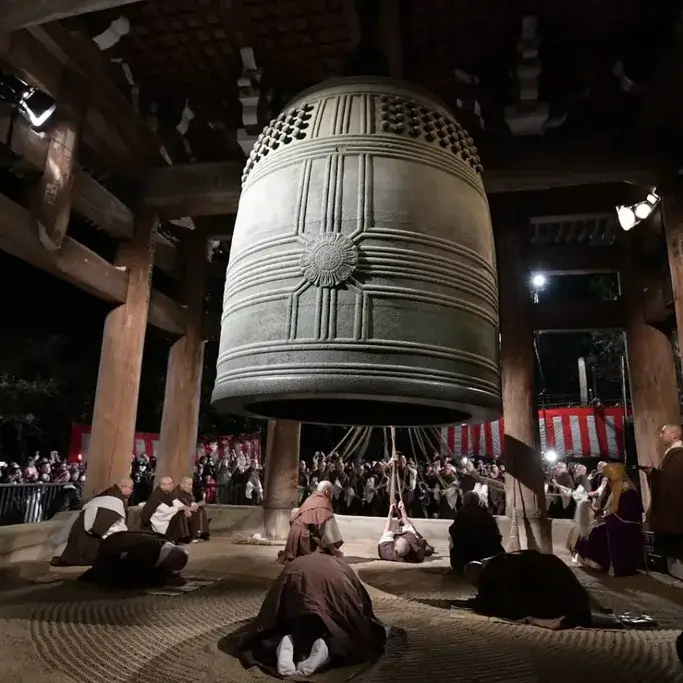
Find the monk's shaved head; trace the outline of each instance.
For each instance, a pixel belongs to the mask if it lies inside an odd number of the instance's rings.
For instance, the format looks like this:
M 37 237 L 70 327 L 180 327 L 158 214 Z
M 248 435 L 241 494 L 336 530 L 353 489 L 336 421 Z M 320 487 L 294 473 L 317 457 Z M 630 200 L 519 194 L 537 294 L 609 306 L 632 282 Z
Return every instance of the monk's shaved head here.
M 672 424 L 665 424 L 662 428 L 660 434 L 660 438 L 664 445 L 668 447 L 677 441 L 681 441 L 683 432 L 680 425 Z
M 319 483 L 317 487 L 317 491 L 326 495 L 331 498 L 333 494 L 334 489 L 333 485 L 330 481 L 324 480 Z
M 173 482 L 171 477 L 165 476 L 160 478 L 159 483 L 159 487 L 163 489 L 164 490 L 169 491 L 171 490 L 173 486 Z
M 181 479 L 179 484 L 180 488 L 188 493 L 192 491 L 193 487 L 193 481 L 192 477 L 186 476 Z
M 125 497 L 131 497 L 134 487 L 134 481 L 130 478 L 123 478 L 118 482 L 118 486 L 120 490 L 121 490 Z
M 406 539 L 402 537 L 400 537 L 395 540 L 394 549 L 395 553 L 400 557 L 404 557 L 409 554 L 410 550 L 410 545 Z

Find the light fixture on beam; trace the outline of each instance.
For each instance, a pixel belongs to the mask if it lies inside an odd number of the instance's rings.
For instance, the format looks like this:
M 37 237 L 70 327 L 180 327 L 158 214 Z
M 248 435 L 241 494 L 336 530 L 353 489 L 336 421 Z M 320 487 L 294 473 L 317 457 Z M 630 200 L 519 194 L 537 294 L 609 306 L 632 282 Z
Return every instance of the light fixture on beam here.
M 532 275 L 531 282 L 532 286 L 535 290 L 539 290 L 543 288 L 546 284 L 547 280 L 545 275 L 541 273 L 536 273 Z
M 636 203 L 631 205 L 622 205 L 616 207 L 617 217 L 621 228 L 626 231 L 630 230 L 642 221 L 648 218 L 657 206 L 661 199 L 654 187 L 648 194 L 645 200 Z
M 554 450 L 550 449 L 544 452 L 544 459 L 549 463 L 553 463 L 557 461 L 558 457 L 557 452 Z
M 56 109 L 56 104 L 54 99 L 36 88 L 30 86 L 15 76 L 0 73 L 0 102 L 4 102 L 10 105 L 29 122 L 33 128 L 41 128 L 49 121 Z

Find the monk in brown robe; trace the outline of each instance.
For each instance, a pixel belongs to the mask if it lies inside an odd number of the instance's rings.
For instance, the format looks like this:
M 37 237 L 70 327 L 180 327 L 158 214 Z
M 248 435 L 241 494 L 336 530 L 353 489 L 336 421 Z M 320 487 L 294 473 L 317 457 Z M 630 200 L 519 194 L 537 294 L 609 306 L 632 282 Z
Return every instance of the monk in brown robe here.
M 81 581 L 94 583 L 104 588 L 121 589 L 147 588 L 179 583 L 181 585 L 185 582 L 179 579 L 179 572 L 187 565 L 188 557 L 187 550 L 171 542 L 163 535 L 155 532 L 135 531 L 123 531 L 107 537 L 101 544 L 93 567 L 79 577 Z
M 279 559 L 284 562 L 289 562 L 297 557 L 318 551 L 337 556 L 343 555 L 339 549 L 343 543 L 340 531 L 335 518 L 332 503 L 334 488 L 330 481 L 321 481 L 318 485 L 316 492 L 311 495 L 293 515 L 289 533 L 284 551 L 280 552 Z
M 677 425 L 665 425 L 661 430 L 660 439 L 665 449 L 664 454 L 658 466 L 646 468 L 649 483 L 651 490 L 651 503 L 648 515 L 649 528 L 657 535 L 657 543 L 659 547 L 671 545 L 683 547 L 683 497 L 681 493 L 681 482 L 683 482 L 683 444 L 681 427 Z
M 71 527 L 66 544 L 62 552 L 57 551 L 51 563 L 54 566 L 89 566 L 95 562 L 99 548 L 104 539 L 118 532 L 127 531 L 127 502 L 133 492 L 133 480 L 126 478 L 93 498 L 85 505 Z
M 588 593 L 562 559 L 554 555 L 544 554 L 534 550 L 523 550 L 517 552 L 500 554 L 480 562 L 471 562 L 465 568 L 465 578 L 477 588 L 477 597 L 471 601 L 471 606 L 480 613 L 505 619 L 523 622 L 555 630 L 580 626 L 587 627 L 591 625 L 590 603 Z
M 331 666 L 343 666 L 370 660 L 382 654 L 386 641 L 386 629 L 374 615 L 370 597 L 356 574 L 344 560 L 324 553 L 312 553 L 295 559 L 284 568 L 279 578 L 269 591 L 255 620 L 230 638 L 232 650 L 246 668 L 259 665 L 269 673 L 285 677 L 296 675 L 309 676 L 315 672 Z
M 378 545 L 378 554 L 380 559 L 388 561 L 415 563 L 422 563 L 425 558 L 434 554 L 434 548 L 418 533 L 407 514 L 406 508 L 402 500 L 397 506 L 391 504 L 384 531 Z M 393 532 L 394 517 L 397 510 L 400 516 L 399 530 Z
M 174 502 L 178 501 L 182 507 L 172 518 L 165 535 L 174 543 L 193 543 L 208 540 L 209 536 L 209 521 L 204 507 L 196 502 L 193 493 L 193 481 L 191 477 L 184 477 L 179 484 L 171 493 L 171 497 Z

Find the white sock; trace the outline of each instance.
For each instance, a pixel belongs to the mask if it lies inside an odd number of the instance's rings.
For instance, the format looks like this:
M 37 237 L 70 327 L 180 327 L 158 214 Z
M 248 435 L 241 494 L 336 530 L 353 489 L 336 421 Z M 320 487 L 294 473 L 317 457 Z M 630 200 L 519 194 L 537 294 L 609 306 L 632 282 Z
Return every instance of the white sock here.
M 281 640 L 276 650 L 277 660 L 277 670 L 280 675 L 286 677 L 294 675 L 297 672 L 294 664 L 294 644 L 290 635 L 286 635 Z
M 309 657 L 297 665 L 296 673 L 305 676 L 311 675 L 325 666 L 330 660 L 328 648 L 324 640 L 319 637 L 313 644 Z

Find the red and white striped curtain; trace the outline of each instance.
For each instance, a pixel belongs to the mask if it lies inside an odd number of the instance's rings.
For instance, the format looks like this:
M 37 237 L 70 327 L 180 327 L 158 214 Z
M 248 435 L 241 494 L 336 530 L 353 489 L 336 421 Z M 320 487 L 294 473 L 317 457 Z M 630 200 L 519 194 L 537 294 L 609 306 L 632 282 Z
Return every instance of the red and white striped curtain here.
M 554 450 L 560 458 L 569 456 L 582 457 L 599 457 L 623 460 L 625 455 L 624 442 L 624 413 L 622 408 L 563 408 L 539 410 L 539 421 L 541 450 Z M 449 451 L 461 456 L 500 457 L 504 451 L 504 419 L 493 422 L 453 426 L 444 428 L 444 439 Z
M 234 435 L 220 437 L 214 441 L 200 441 L 197 446 L 196 458 L 205 455 L 211 455 L 214 449 L 212 444 L 216 444 L 219 456 L 228 451 L 235 450 L 250 459 L 255 457 L 261 464 L 261 437 L 259 433 L 236 436 Z M 68 462 L 86 462 L 89 447 L 91 427 L 86 425 L 72 425 Z M 131 457 L 143 453 L 151 457 L 158 457 L 159 435 L 152 433 L 136 433 Z

